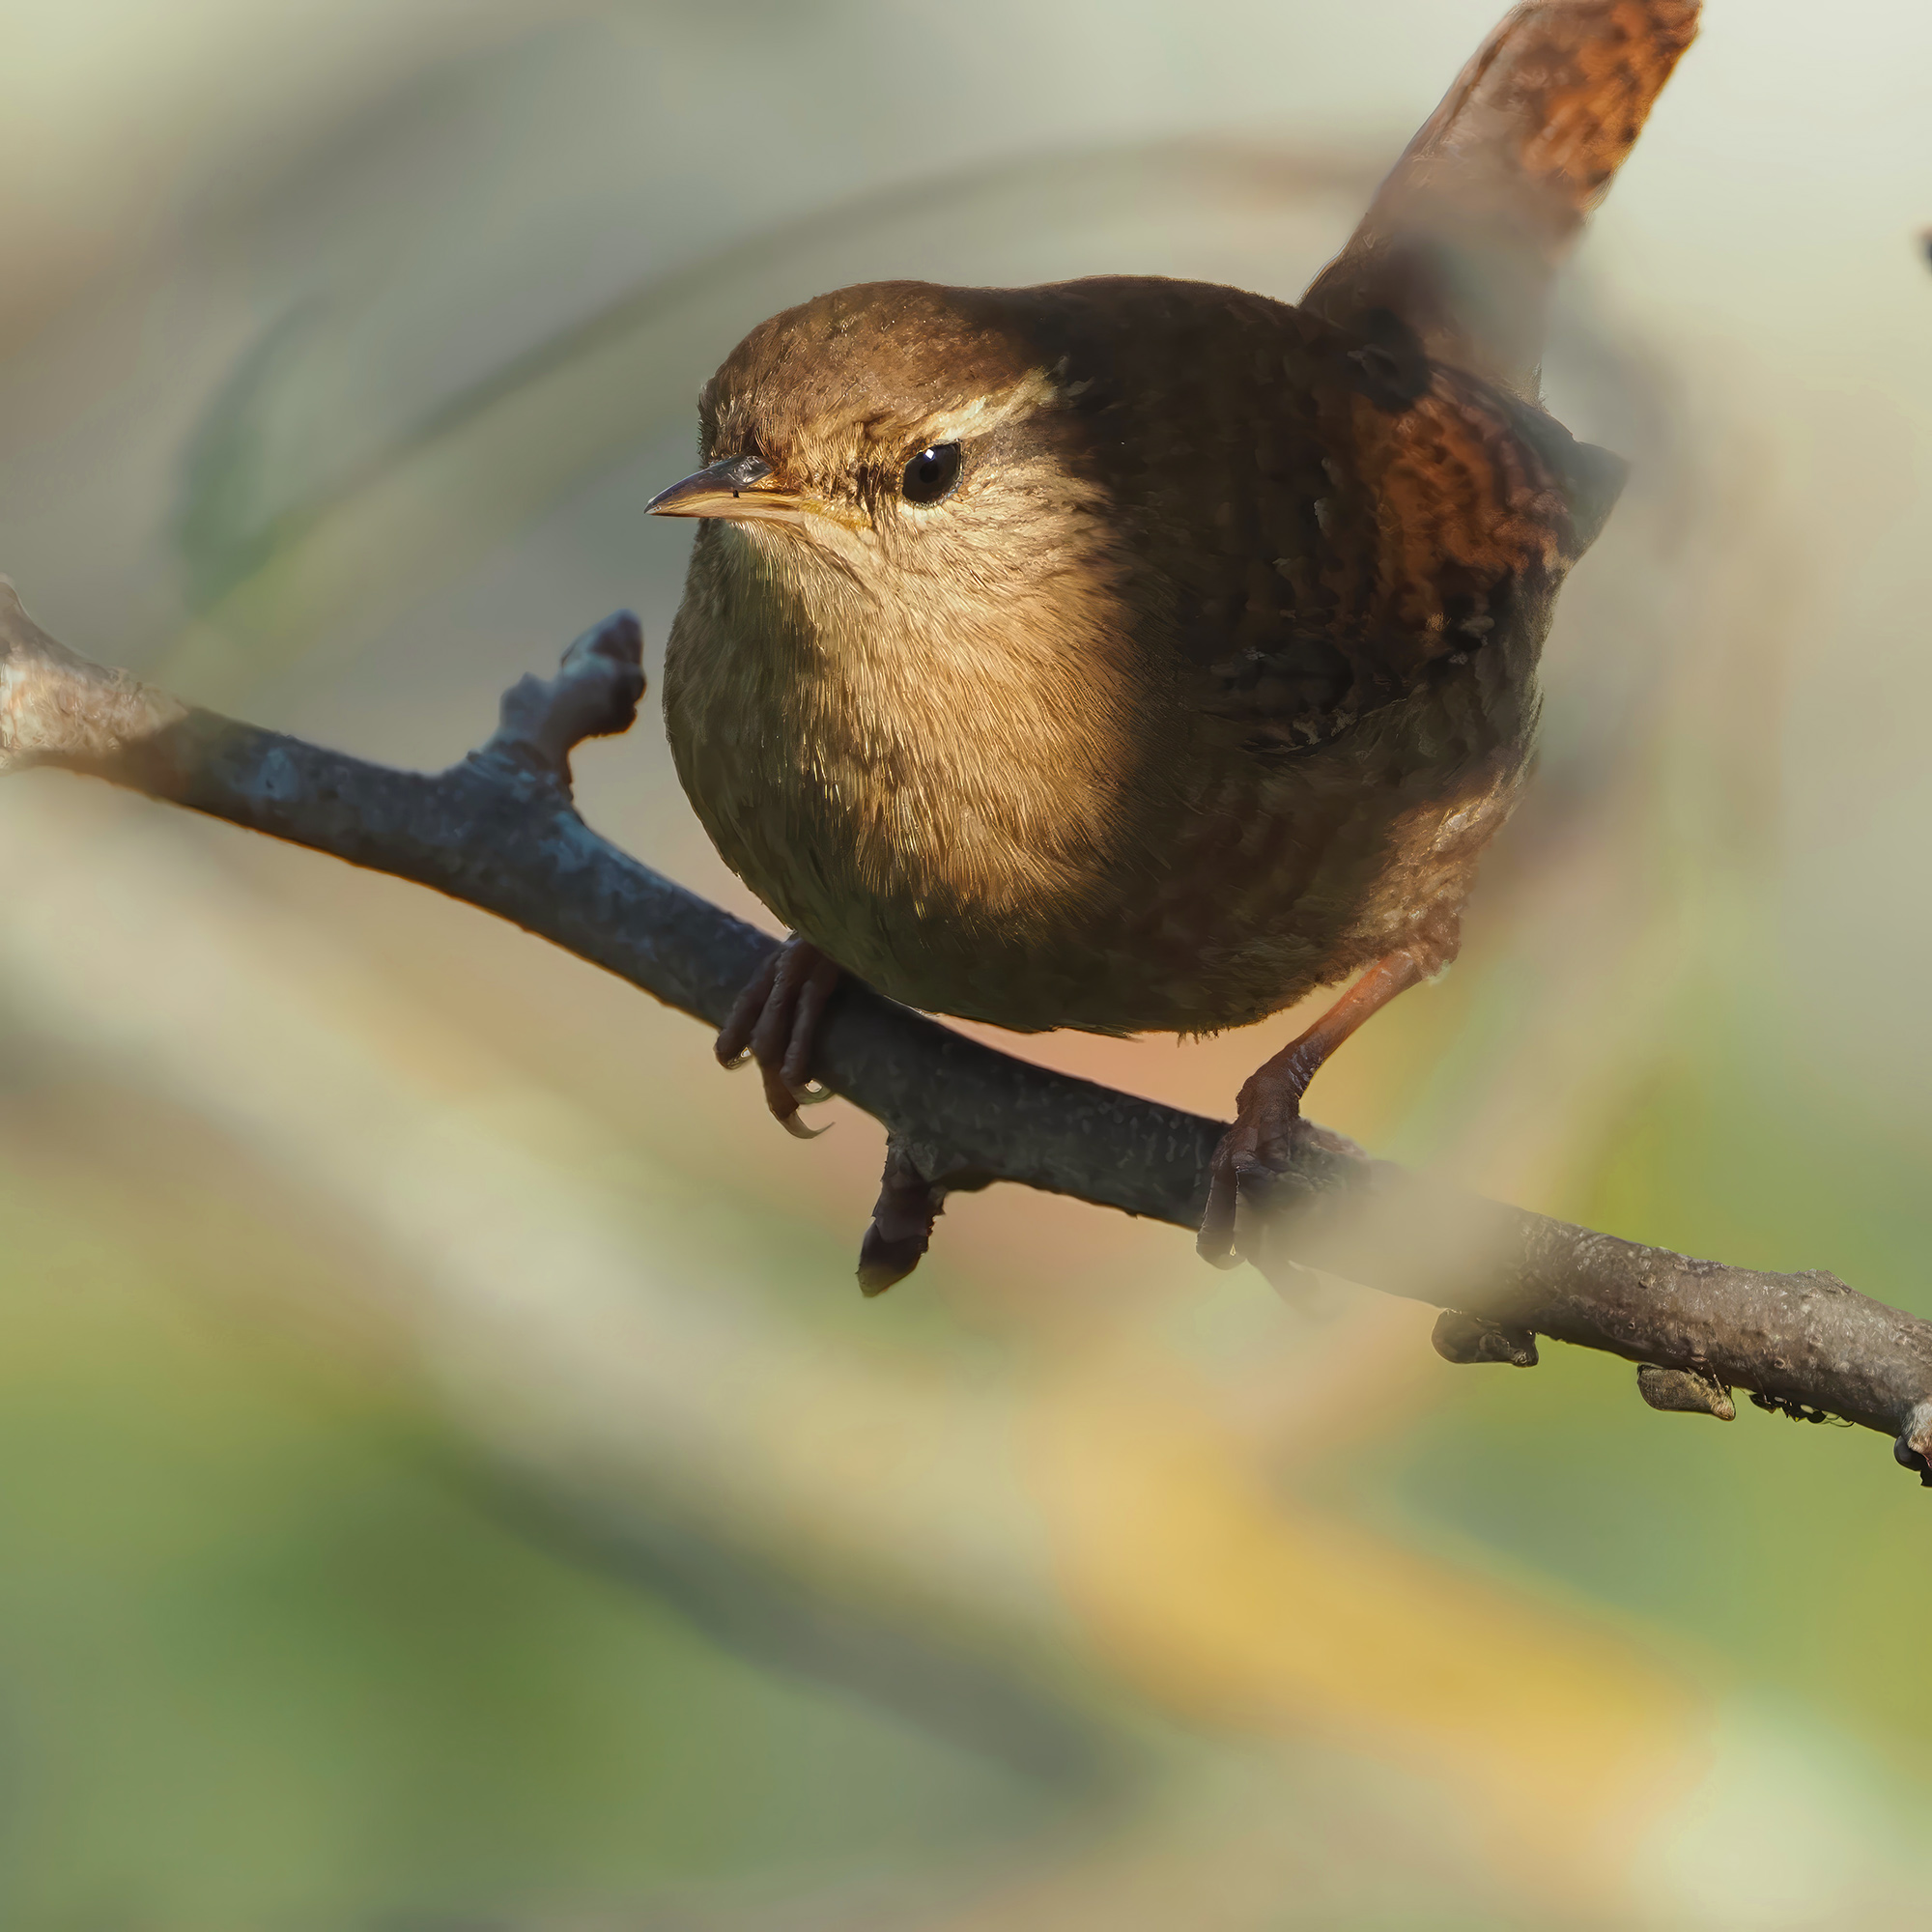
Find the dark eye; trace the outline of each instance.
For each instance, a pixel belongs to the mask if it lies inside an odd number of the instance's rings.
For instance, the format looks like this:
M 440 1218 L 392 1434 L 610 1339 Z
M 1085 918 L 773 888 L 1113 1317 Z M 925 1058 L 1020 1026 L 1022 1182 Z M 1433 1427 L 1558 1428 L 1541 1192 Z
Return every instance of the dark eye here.
M 902 493 L 907 501 L 917 504 L 930 504 L 948 496 L 957 484 L 962 469 L 961 449 L 957 441 L 929 446 L 913 457 L 906 467 L 902 478 Z

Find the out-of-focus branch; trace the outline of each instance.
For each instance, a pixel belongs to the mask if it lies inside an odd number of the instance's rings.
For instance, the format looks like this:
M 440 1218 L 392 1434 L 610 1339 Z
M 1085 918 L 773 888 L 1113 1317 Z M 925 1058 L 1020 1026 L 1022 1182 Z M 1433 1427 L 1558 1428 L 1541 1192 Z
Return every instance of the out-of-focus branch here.
M 574 808 L 568 759 L 578 742 L 628 729 L 643 689 L 638 623 L 621 612 L 575 642 L 553 680 L 523 679 L 503 699 L 501 726 L 482 748 L 441 774 L 398 772 L 197 710 L 70 653 L 34 625 L 0 577 L 0 773 L 39 763 L 84 773 L 433 888 L 509 920 L 715 1026 L 776 942 L 650 870 L 590 831 Z M 1367 1156 L 1343 1138 L 1311 1124 L 1267 1207 L 1262 1266 L 1308 1265 L 1444 1309 L 1435 1345 L 1451 1361 L 1535 1363 L 1537 1335 L 1604 1350 L 1642 1365 L 1638 1386 L 1653 1406 L 1728 1415 L 1733 1387 L 1791 1413 L 1824 1411 L 1894 1436 L 1897 1459 L 1932 1483 L 1932 1323 L 1866 1298 L 1826 1273 L 1774 1274 L 1685 1258 L 1479 1198 Z M 1198 1221 L 1221 1123 L 1038 1067 L 967 1038 L 855 985 L 845 987 L 821 1032 L 814 1076 L 887 1124 L 896 1163 L 939 1191 L 1008 1179 L 1189 1228 Z

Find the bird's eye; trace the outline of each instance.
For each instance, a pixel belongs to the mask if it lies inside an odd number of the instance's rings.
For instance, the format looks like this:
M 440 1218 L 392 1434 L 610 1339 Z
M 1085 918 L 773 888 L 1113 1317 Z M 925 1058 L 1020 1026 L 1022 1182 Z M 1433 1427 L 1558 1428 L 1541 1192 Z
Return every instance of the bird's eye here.
M 950 494 L 958 482 L 962 466 L 960 445 L 955 441 L 926 447 L 908 462 L 902 476 L 902 494 L 909 502 L 923 505 L 936 502 Z

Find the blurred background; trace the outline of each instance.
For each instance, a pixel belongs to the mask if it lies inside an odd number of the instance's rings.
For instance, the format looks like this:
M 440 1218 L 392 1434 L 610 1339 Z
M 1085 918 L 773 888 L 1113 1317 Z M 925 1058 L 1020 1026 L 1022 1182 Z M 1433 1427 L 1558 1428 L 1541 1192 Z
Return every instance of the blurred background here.
M 791 1932 L 791 1928 L 1828 1927 L 1923 1916 L 1932 1504 L 1865 1432 L 1653 1415 L 1626 1365 L 1555 1348 L 1534 1373 L 1449 1369 L 1429 1349 L 1430 1311 L 1321 1281 L 1302 1306 L 1197 1264 L 1185 1235 L 1010 1189 L 956 1199 L 920 1273 L 873 1305 L 851 1280 L 882 1134 L 841 1102 L 810 1147 L 783 1137 L 696 1025 L 538 942 L 425 893 L 50 773 L 0 794 L 0 1922 L 32 1929 Z M 498 691 L 619 604 L 642 613 L 655 673 L 690 535 L 640 507 L 691 465 L 697 385 L 752 323 L 820 289 L 889 275 L 996 283 L 1145 270 L 1297 295 L 1500 9 L 1500 0 L 1017 0 L 547 4 L 539 0 L 10 0 L 0 7 L 0 564 L 56 637 L 224 709 L 371 756 L 434 767 L 488 733 Z M 1548 656 L 1542 773 L 1489 867 L 1455 972 L 1397 1005 L 1321 1076 L 1310 1110 L 1372 1147 L 1539 1209 L 1739 1264 L 1833 1269 L 1868 1293 L 1932 1315 L 1932 1017 L 1909 967 L 1932 951 L 1923 475 L 1932 460 L 1930 12 L 1902 0 L 1718 0 L 1572 275 L 1548 365 L 1551 407 L 1637 466 L 1626 503 L 1567 591 Z M 585 815 L 652 865 L 752 916 L 683 804 L 655 709 L 578 760 Z M 1296 1023 L 1209 1042 L 1029 1040 L 1038 1058 L 1213 1113 Z

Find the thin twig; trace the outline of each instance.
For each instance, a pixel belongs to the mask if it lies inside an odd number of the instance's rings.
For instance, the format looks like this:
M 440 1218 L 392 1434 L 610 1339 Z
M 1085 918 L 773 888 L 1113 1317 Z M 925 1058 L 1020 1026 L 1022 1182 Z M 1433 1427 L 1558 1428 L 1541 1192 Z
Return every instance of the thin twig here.
M 638 622 L 621 612 L 571 645 L 554 679 L 526 678 L 503 698 L 501 727 L 486 745 L 441 774 L 395 771 L 200 711 L 70 653 L 34 625 L 0 577 L 0 772 L 38 763 L 78 771 L 432 888 L 509 920 L 715 1026 L 776 943 L 622 853 L 584 825 L 572 801 L 568 753 L 583 738 L 627 730 L 643 689 Z M 1690 1259 L 1489 1201 L 1367 1156 L 1342 1137 L 1311 1124 L 1269 1201 L 1263 1264 L 1310 1266 L 1445 1309 L 1435 1343 L 1451 1361 L 1534 1364 L 1538 1335 L 1647 1364 L 1641 1390 L 1654 1406 L 1725 1416 L 1733 1387 L 1891 1435 L 1898 1460 L 1932 1484 L 1932 1323 L 1865 1297 L 1824 1272 L 1779 1275 Z M 885 1122 L 908 1187 L 922 1178 L 936 1193 L 1008 1179 L 1184 1227 L 1196 1225 L 1222 1123 L 1041 1068 L 968 1038 L 850 983 L 820 1031 L 813 1077 Z

